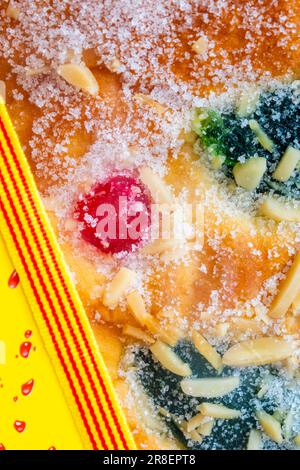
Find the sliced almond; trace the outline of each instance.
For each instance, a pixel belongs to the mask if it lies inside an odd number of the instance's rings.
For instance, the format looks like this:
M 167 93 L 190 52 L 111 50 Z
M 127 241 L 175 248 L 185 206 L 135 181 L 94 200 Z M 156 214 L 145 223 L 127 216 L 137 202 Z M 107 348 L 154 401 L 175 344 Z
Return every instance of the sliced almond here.
M 155 100 L 153 100 L 150 96 L 140 93 L 134 95 L 134 98 L 139 102 L 150 107 L 159 114 L 165 114 L 168 109 L 166 106 L 161 104 Z
M 172 251 L 178 247 L 178 243 L 176 240 L 172 239 L 167 240 L 159 239 L 157 240 L 156 240 L 150 244 L 142 248 L 142 252 L 145 254 L 150 255 L 160 254 L 166 252 Z
M 270 364 L 285 359 L 293 354 L 293 348 L 291 344 L 283 340 L 280 340 L 275 337 L 266 337 L 239 343 L 231 347 L 223 356 L 223 363 L 226 365 L 236 367 L 243 367 L 259 365 Z
M 106 307 L 113 308 L 118 304 L 120 300 L 126 293 L 126 291 L 130 289 L 136 280 L 136 273 L 133 271 L 123 267 L 119 271 L 105 290 L 103 299 L 103 303 Z
M 230 323 L 220 323 L 216 325 L 214 329 L 215 335 L 218 337 L 224 337 L 227 333 L 230 325 L 228 324 Z
M 264 397 L 268 391 L 270 387 L 270 384 L 263 384 L 257 393 L 257 397 L 260 399 Z
M 171 328 L 167 326 L 162 326 L 162 323 L 156 318 L 152 315 L 147 312 L 145 304 L 143 299 L 140 293 L 136 290 L 127 295 L 127 303 L 135 318 L 141 326 L 146 327 L 151 333 L 164 342 L 172 346 L 175 346 L 179 338 L 179 335 L 175 328 Z
M 6 345 L 4 341 L 0 340 L 0 363 L 1 365 L 5 365 L 6 363 Z
M 149 189 L 153 199 L 156 204 L 165 204 L 173 206 L 174 200 L 170 189 L 158 175 L 154 173 L 151 169 L 147 167 L 143 167 L 140 171 L 140 177 L 142 181 Z
M 282 431 L 284 438 L 284 439 L 289 441 L 291 439 L 293 424 L 294 426 L 294 420 L 295 414 L 293 409 L 291 409 L 286 413 L 288 414 L 282 413 L 285 415 L 284 418 L 282 426 Z
M 218 419 L 235 419 L 239 417 L 240 417 L 241 413 L 239 410 L 229 408 L 221 404 L 209 403 L 204 402 L 200 404 L 197 408 L 203 415 Z
M 232 323 L 233 326 L 241 332 L 256 333 L 260 333 L 261 331 L 261 325 L 257 320 L 238 317 L 235 317 L 231 319 Z
M 165 417 L 170 419 L 172 418 L 172 414 L 166 409 L 162 407 L 161 406 L 158 410 L 159 414 L 160 414 Z
M 287 221 L 288 222 L 300 222 L 300 206 L 293 203 L 285 202 L 277 198 L 271 197 L 267 197 L 260 206 L 258 211 L 259 215 L 264 216 L 277 222 Z
M 287 373 L 288 373 L 291 378 L 292 378 L 298 373 L 299 367 L 299 358 L 294 356 L 287 358 L 284 365 L 285 365 Z M 297 334 L 299 329 L 298 327 Z
M 255 157 L 247 159 L 244 163 L 238 163 L 234 166 L 233 170 L 233 174 L 237 185 L 249 191 L 251 191 L 258 187 L 260 183 L 267 168 L 266 159 L 263 157 Z
M 300 159 L 300 150 L 292 147 L 288 147 L 281 159 L 277 167 L 272 176 L 276 180 L 283 182 L 287 181 L 292 175 Z
M 50 72 L 50 68 L 46 66 L 42 67 L 36 68 L 26 68 L 26 70 L 25 72 L 27 77 L 39 75 L 43 74 L 48 73 Z
M 262 410 L 256 412 L 256 415 L 259 422 L 262 427 L 263 431 L 274 441 L 279 444 L 281 444 L 283 440 L 282 436 L 281 427 L 280 423 L 271 415 Z
M 247 446 L 247 450 L 261 450 L 262 448 L 262 437 L 260 431 L 256 430 L 257 429 L 252 429 L 249 434 L 249 436 Z
M 154 335 L 165 343 L 166 343 L 171 346 L 175 346 L 178 340 L 178 335 L 174 331 L 167 327 L 164 327 L 159 320 L 155 318 L 151 315 L 149 315 L 145 320 L 145 325 L 148 330 Z
M 209 343 L 201 334 L 196 331 L 192 331 L 192 336 L 193 342 L 196 348 L 202 356 L 204 356 L 211 365 L 219 372 L 222 368 L 222 360 L 221 356 Z
M 300 288 L 300 250 L 295 257 L 293 262 L 284 280 L 279 284 L 278 292 L 271 305 L 269 312 L 269 316 L 273 318 L 279 318 L 284 316 L 291 305 L 296 298 L 299 292 Z
M 292 304 L 292 311 L 294 316 L 296 317 L 300 315 L 300 289 L 299 292 L 294 300 Z
M 218 377 L 216 378 L 185 379 L 181 381 L 181 388 L 184 393 L 189 396 L 198 397 L 212 398 L 221 397 L 230 393 L 240 385 L 240 381 L 239 377 Z
M 111 72 L 116 73 L 120 73 L 122 70 L 122 64 L 118 58 L 116 57 L 114 57 L 108 65 L 108 68 Z
M 186 433 L 186 436 L 187 438 L 199 443 L 199 444 L 203 441 L 203 437 L 199 434 L 197 430 L 193 430 L 192 432 L 188 433 Z
M 15 6 L 13 6 L 13 2 L 11 1 L 10 1 L 8 6 L 6 10 L 6 16 L 16 20 L 18 20 L 20 16 L 20 9 Z
M 294 439 L 294 443 L 298 446 L 300 446 L 300 432 L 299 435 L 298 433 Z
M 200 434 L 201 435 L 207 437 L 211 435 L 213 428 L 213 427 L 215 423 L 214 419 L 211 419 L 210 421 L 203 423 L 197 428 L 197 430 Z
M 4 81 L 0 80 L 0 100 L 1 102 L 1 98 L 5 104 L 6 102 L 6 85 Z
M 296 318 L 298 317 L 292 315 L 289 313 L 285 318 L 285 323 L 286 329 L 289 334 L 297 334 L 299 330 L 300 326 L 300 318 Z
M 134 289 L 127 297 L 127 304 L 134 316 L 137 321 L 143 326 L 145 326 L 145 319 L 150 316 L 149 315 L 146 310 L 145 302 L 144 301 L 139 291 L 135 290 Z
M 188 432 L 190 432 L 197 428 L 202 424 L 203 424 L 203 421 L 208 419 L 206 415 L 205 417 L 202 413 L 199 413 L 197 414 L 187 421 L 186 426 L 187 433 Z
M 249 126 L 256 136 L 259 142 L 262 146 L 264 148 L 270 152 L 271 154 L 274 150 L 274 146 L 275 148 L 274 142 L 269 138 L 260 125 L 256 120 L 252 119 L 250 120 L 249 121 Z
M 185 337 L 186 333 L 185 324 L 182 324 L 182 321 L 175 316 L 174 313 L 167 308 L 163 308 L 157 313 L 157 317 L 159 321 L 160 325 L 163 325 L 162 329 L 175 339 L 176 342 Z
M 202 55 L 206 53 L 208 50 L 208 41 L 206 37 L 200 37 L 199 39 L 194 42 L 192 46 L 192 50 L 198 55 Z
M 152 337 L 142 330 L 142 329 L 134 327 L 130 325 L 125 325 L 122 331 L 124 335 L 130 336 L 134 338 L 138 339 L 146 343 L 147 344 L 153 344 L 155 341 Z
M 248 89 L 243 93 L 241 95 L 237 105 L 237 113 L 239 117 L 245 117 L 254 112 L 256 108 L 259 98 L 260 94 L 259 90 L 255 87 L 251 87 Z
M 183 362 L 171 348 L 166 344 L 158 340 L 155 344 L 150 347 L 151 352 L 154 356 L 162 365 L 164 367 L 171 372 L 180 376 L 188 376 L 192 374 L 192 372 L 189 365 Z
M 79 89 L 93 96 L 97 95 L 99 91 L 98 83 L 95 77 L 89 68 L 84 64 L 69 63 L 59 66 L 57 69 L 57 73 L 65 80 L 70 84 Z

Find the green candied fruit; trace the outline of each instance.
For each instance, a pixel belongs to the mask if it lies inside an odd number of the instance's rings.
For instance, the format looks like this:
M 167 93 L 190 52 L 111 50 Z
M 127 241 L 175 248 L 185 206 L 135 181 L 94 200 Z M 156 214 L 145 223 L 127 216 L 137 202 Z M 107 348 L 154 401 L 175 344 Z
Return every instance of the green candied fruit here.
M 208 109 L 210 110 L 199 110 L 195 118 L 192 123 L 192 128 L 201 139 L 202 144 L 210 151 L 210 153 L 216 156 L 223 156 L 226 150 L 225 139 L 225 135 L 228 131 L 225 126 L 222 116 L 217 111 Z
M 245 162 L 248 158 L 261 157 L 266 158 L 267 170 L 256 191 L 261 192 L 267 192 L 272 191 L 278 194 L 300 200 L 300 167 L 298 166 L 288 180 L 280 182 L 275 180 L 272 175 L 285 152 L 289 146 L 300 150 L 300 102 L 298 90 L 292 84 L 283 86 L 272 91 L 262 92 L 255 106 L 247 117 L 239 115 L 238 111 L 223 112 L 213 109 L 205 109 L 197 110 L 192 125 L 193 129 L 199 138 L 195 147 L 196 152 L 203 146 L 211 156 L 222 156 L 221 165 L 216 167 L 221 169 L 227 177 L 233 178 L 233 169 L 237 162 Z M 210 157 L 211 162 L 215 161 Z

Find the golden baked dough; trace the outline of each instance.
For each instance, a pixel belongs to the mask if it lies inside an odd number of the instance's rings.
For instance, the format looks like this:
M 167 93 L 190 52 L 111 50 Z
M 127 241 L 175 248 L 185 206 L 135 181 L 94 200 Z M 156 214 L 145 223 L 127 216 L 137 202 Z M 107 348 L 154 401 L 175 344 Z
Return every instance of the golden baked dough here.
M 191 132 L 191 113 L 194 108 L 219 108 L 232 105 L 245 87 L 257 86 L 263 89 L 271 83 L 289 83 L 298 78 L 300 70 L 300 42 L 299 35 L 300 3 L 296 0 L 222 0 L 146 1 L 46 1 L 22 0 L 12 2 L 0 1 L 0 80 L 5 81 L 7 105 L 38 185 L 94 331 L 140 448 L 177 449 L 181 444 L 172 437 L 158 416 L 147 422 L 147 400 L 139 385 L 134 386 L 126 371 L 132 367 L 125 362 L 120 376 L 119 369 L 124 353 L 137 340 L 122 333 L 122 328 L 129 325 L 165 342 L 172 338 L 189 338 L 194 330 L 198 330 L 213 343 L 223 342 L 227 347 L 240 341 L 264 336 L 298 341 L 300 321 L 291 308 L 281 318 L 270 318 L 268 312 L 280 280 L 299 248 L 298 224 L 288 222 L 278 223 L 256 213 L 253 200 L 245 192 L 230 188 L 235 183 L 216 177 L 201 157 L 194 151 L 196 135 Z M 177 200 L 204 207 L 204 244 L 200 248 L 187 242 L 188 250 L 167 251 L 167 256 L 146 253 L 142 247 L 122 258 L 106 254 L 83 240 L 80 234 L 80 224 L 74 219 L 74 209 L 80 196 L 88 192 L 94 184 L 118 172 L 136 172 L 146 165 L 161 178 Z M 121 267 L 127 267 L 138 275 L 134 286 L 142 295 L 149 318 L 143 323 L 126 304 L 126 294 L 114 310 L 103 304 L 103 293 Z M 282 357 L 291 364 L 298 355 Z M 15 12 L 7 11 L 8 2 Z

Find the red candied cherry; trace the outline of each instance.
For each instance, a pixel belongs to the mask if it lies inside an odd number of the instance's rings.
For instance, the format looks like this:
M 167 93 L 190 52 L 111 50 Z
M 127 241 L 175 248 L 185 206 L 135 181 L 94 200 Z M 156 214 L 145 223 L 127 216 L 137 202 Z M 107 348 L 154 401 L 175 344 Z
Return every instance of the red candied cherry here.
M 81 235 L 84 240 L 93 245 L 105 253 L 133 252 L 145 240 L 149 239 L 150 215 L 150 197 L 148 192 L 141 182 L 132 175 L 124 174 L 119 174 L 108 179 L 102 182 L 96 183 L 87 194 L 86 194 L 77 202 L 74 214 L 75 218 L 83 224 Z

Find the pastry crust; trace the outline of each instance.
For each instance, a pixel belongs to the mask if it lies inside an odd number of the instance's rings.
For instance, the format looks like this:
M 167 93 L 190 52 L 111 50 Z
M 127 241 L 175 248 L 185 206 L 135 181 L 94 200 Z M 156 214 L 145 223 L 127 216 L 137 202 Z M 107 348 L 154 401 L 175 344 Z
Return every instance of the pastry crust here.
M 297 225 L 286 223 L 280 224 L 262 217 L 245 207 L 241 193 L 234 196 L 228 187 L 219 183 L 194 151 L 194 136 L 190 132 L 187 111 L 200 104 L 217 102 L 216 94 L 226 92 L 224 100 L 232 100 L 240 82 L 298 79 L 300 59 L 299 39 L 294 25 L 300 19 L 300 5 L 296 0 L 252 1 L 182 2 L 187 5 L 181 9 L 178 2 L 161 2 L 167 23 L 174 25 L 174 29 L 160 27 L 160 14 L 151 0 L 145 11 L 154 15 L 153 24 L 148 24 L 143 15 L 133 17 L 140 25 L 134 29 L 129 19 L 135 8 L 134 1 L 125 2 L 127 16 L 117 32 L 114 20 L 122 11 L 115 1 L 110 14 L 104 1 L 102 13 L 91 0 L 84 16 L 80 1 L 66 2 L 65 12 L 57 2 L 27 1 L 20 2 L 20 15 L 12 17 L 5 14 L 7 2 L 0 2 L 0 79 L 5 82 L 8 108 L 33 172 L 77 287 L 91 321 L 97 340 L 140 448 L 173 449 L 180 445 L 163 429 L 145 430 L 144 417 L 130 407 L 130 384 L 119 375 L 120 361 L 126 348 L 136 340 L 122 334 L 122 326 L 142 327 L 124 300 L 114 309 L 102 302 L 103 292 L 122 264 L 135 271 L 138 279 L 136 286 L 143 297 L 147 312 L 175 337 L 189 337 L 195 327 L 208 336 L 217 337 L 224 323 L 231 342 L 254 336 L 298 336 L 299 317 L 293 317 L 291 311 L 277 321 L 269 317 L 268 310 L 280 279 L 299 248 Z M 160 175 L 175 197 L 204 207 L 204 243 L 201 249 L 189 248 L 182 257 L 163 260 L 157 255 L 133 254 L 122 260 L 108 257 L 82 241 L 78 224 L 73 220 L 72 211 L 78 195 L 83 194 L 110 169 L 139 168 L 146 164 Z M 69 67 L 67 79 L 60 67 L 69 63 L 85 65 L 89 72 L 88 76 L 73 77 Z M 104 33 L 93 38 L 93 30 L 99 20 Z M 37 48 L 39 33 L 46 46 Z M 62 31 L 70 21 L 69 37 Z M 141 393 L 140 407 L 147 407 Z M 152 323 L 151 335 L 158 336 Z M 49 13 L 42 9 L 49 5 Z

